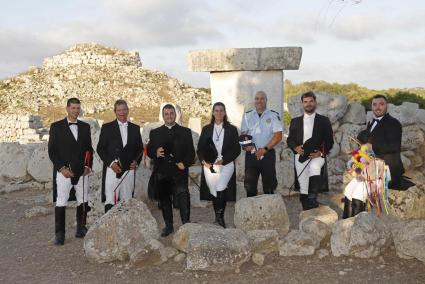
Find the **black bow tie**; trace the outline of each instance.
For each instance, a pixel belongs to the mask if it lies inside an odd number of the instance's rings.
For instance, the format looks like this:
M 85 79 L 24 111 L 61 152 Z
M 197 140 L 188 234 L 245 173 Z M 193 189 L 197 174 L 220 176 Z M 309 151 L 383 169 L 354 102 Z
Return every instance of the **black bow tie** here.
M 373 119 L 372 122 L 372 124 L 376 122 L 377 123 L 381 122 L 380 121 L 379 119 Z
M 69 126 L 74 125 L 78 126 L 78 123 L 74 123 L 70 122 L 68 124 Z

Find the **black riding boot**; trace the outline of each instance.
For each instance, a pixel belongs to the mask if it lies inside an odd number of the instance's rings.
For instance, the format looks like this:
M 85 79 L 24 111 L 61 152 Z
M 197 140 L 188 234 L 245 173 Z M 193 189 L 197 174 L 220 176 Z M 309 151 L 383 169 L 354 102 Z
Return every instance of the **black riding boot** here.
M 105 204 L 104 209 L 105 207 L 105 213 L 106 213 L 115 205 L 111 204 Z
M 185 191 L 186 192 L 182 192 L 177 195 L 177 200 L 179 204 L 180 214 L 182 224 L 189 223 L 190 221 L 190 196 L 189 192 Z
M 350 217 L 351 217 L 351 209 L 352 205 L 350 200 L 346 197 L 344 199 L 344 208 L 343 212 L 342 219 L 346 219 Z
M 165 237 L 169 235 L 174 232 L 173 223 L 173 213 L 171 197 L 169 195 L 168 198 L 160 201 L 160 205 L 165 225 L 161 232 L 161 237 Z
M 77 208 L 76 212 L 76 216 L 77 226 L 75 237 L 80 238 L 84 238 L 88 230 L 86 226 L 87 217 L 87 213 L 89 212 L 91 208 L 89 207 L 88 202 L 80 204 Z
M 54 244 L 57 245 L 64 245 L 65 235 L 65 211 L 66 207 L 64 206 L 62 207 L 55 207 L 55 239 Z
M 215 213 L 215 223 L 216 223 L 224 228 L 226 228 L 224 219 L 224 215 L 226 204 L 226 196 L 225 198 L 226 192 L 226 188 L 225 190 L 217 192 L 217 197 L 213 199 L 213 205 Z
M 315 175 L 317 176 L 311 176 L 309 179 L 309 188 L 307 202 L 307 206 L 306 210 L 307 210 L 319 207 L 319 204 L 317 200 L 317 197 L 320 190 L 321 184 L 321 176 L 319 175 Z
M 353 217 L 362 212 L 365 211 L 366 207 L 366 203 L 360 200 L 352 198 L 352 214 L 351 216 Z

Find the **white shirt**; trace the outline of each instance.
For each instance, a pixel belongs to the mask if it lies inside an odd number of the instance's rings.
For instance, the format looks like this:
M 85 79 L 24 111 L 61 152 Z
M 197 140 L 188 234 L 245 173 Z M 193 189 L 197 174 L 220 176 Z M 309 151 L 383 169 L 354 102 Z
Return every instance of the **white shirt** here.
M 222 158 L 222 149 L 224 138 L 224 133 L 225 129 L 223 127 L 223 123 L 217 124 L 214 123 L 213 141 L 217 150 L 218 154 L 217 160 L 221 160 Z
M 241 132 L 252 136 L 256 147 L 261 148 L 265 147 L 270 141 L 272 138 L 274 133 L 283 131 L 283 127 L 278 113 L 272 110 L 266 109 L 260 116 L 254 108 L 253 110 L 246 112 L 243 117 L 241 128 Z
M 303 120 L 303 143 L 305 143 L 305 141 L 311 138 L 313 133 L 314 123 L 316 113 L 315 112 L 311 114 L 304 113 Z
M 127 121 L 123 123 L 119 121 L 118 122 L 119 128 L 122 140 L 123 146 L 124 147 L 126 146 L 128 137 L 128 123 Z
M 373 123 L 371 127 L 370 132 L 372 132 L 376 126 L 377 125 L 377 121 L 373 121 Z M 373 119 L 377 119 L 379 122 L 383 117 L 383 116 L 376 118 L 378 117 L 373 116 Z
M 78 126 L 74 124 L 75 125 L 69 125 L 69 127 L 76 141 L 78 140 Z M 70 123 L 78 123 L 78 120 L 77 120 L 74 122 L 72 122 L 67 118 L 68 125 Z

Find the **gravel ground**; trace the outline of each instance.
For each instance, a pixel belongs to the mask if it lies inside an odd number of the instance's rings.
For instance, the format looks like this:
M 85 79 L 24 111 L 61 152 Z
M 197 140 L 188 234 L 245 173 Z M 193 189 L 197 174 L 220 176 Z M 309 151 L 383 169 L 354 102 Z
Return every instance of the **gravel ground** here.
M 45 196 L 50 193 L 27 189 L 27 190 L 0 195 L 0 214 L 1 218 L 0 235 L 0 283 L 103 283 L 107 281 L 111 283 L 276 283 L 398 283 L 425 283 L 425 265 L 418 260 L 407 260 L 398 258 L 393 247 L 382 256 L 372 259 L 362 259 L 328 256 L 322 259 L 316 255 L 308 257 L 280 257 L 276 254 L 266 256 L 264 265 L 260 267 L 251 262 L 244 264 L 238 271 L 222 272 L 203 272 L 185 271 L 183 262 L 178 263 L 171 259 L 163 265 L 142 268 L 132 267 L 124 262 L 101 264 L 88 262 L 84 255 L 83 240 L 74 238 L 75 222 L 75 208 L 67 209 L 67 229 L 65 246 L 59 247 L 52 245 L 54 228 L 53 204 L 47 203 Z M 296 196 L 285 200 L 293 228 L 297 227 L 300 208 Z M 192 208 L 192 221 L 203 222 L 211 222 L 213 218 L 212 208 Z M 25 217 L 25 211 L 36 206 L 41 206 L 51 209 L 38 216 L 29 218 Z M 320 201 L 336 209 L 337 196 L 324 196 Z M 226 210 L 226 220 L 229 226 L 233 226 L 232 221 L 234 207 L 231 203 Z M 148 204 L 161 227 L 163 223 L 160 213 L 154 204 Z M 168 246 L 171 242 L 171 237 L 161 240 Z M 179 220 L 177 211 L 174 220 Z

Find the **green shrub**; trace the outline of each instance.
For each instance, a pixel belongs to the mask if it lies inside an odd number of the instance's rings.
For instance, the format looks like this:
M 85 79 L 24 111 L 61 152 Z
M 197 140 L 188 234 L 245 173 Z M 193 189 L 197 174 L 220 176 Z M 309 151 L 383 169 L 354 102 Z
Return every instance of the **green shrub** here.
M 413 93 L 405 91 L 399 91 L 393 95 L 384 94 L 387 96 L 389 103 L 391 103 L 395 105 L 400 105 L 404 102 L 408 102 L 417 103 L 421 109 L 425 109 L 425 98 L 422 97 Z M 371 110 L 371 101 L 372 103 L 373 96 L 369 96 L 371 97 L 363 98 L 361 101 L 362 105 L 368 110 Z

